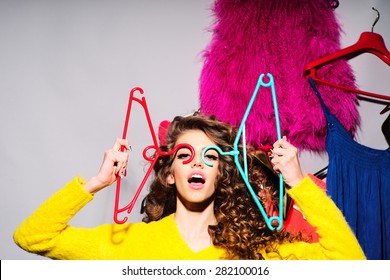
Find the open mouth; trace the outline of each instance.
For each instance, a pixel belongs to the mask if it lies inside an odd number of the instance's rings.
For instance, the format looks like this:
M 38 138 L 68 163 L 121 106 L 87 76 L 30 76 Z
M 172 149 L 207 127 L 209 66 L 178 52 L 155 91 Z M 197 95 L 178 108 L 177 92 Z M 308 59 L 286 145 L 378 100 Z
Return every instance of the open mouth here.
M 193 183 L 204 184 L 205 182 L 205 181 L 204 177 L 200 174 L 192 174 L 188 180 L 188 183 Z

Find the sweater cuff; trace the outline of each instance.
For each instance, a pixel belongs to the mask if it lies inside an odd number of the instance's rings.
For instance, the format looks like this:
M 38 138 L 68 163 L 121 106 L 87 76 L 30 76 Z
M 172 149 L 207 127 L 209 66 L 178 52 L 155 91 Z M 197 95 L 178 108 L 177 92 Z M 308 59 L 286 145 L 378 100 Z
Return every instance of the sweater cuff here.
M 326 186 L 325 182 L 324 182 L 313 175 L 309 174 L 304 177 L 304 178 L 299 184 L 292 188 L 287 191 L 287 192 L 291 197 L 297 204 L 299 208 L 300 206 L 301 201 L 310 200 L 314 200 L 319 196 L 323 196 L 325 191 L 326 194 Z
M 79 176 L 78 175 L 65 185 L 56 195 L 60 199 L 64 205 L 69 205 L 72 210 L 73 207 L 76 211 L 92 200 L 94 196 L 84 189 L 83 185 L 85 184 L 85 180 Z

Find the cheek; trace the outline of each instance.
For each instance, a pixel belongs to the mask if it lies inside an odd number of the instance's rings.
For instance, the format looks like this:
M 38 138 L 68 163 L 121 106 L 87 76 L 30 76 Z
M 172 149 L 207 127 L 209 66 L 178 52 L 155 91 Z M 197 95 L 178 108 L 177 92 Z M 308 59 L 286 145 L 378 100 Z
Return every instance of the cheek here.
M 223 176 L 226 176 L 226 172 L 221 165 L 221 163 L 220 163 L 216 171 L 216 179 L 217 181 L 221 181 Z
M 216 168 L 212 170 L 212 174 L 213 176 L 215 181 L 218 181 L 221 175 L 220 168 L 217 166 L 214 167 Z
M 222 172 L 223 174 L 222 166 L 223 166 L 219 161 L 216 165 L 216 171 L 215 171 L 217 174 L 217 176 L 221 176 Z

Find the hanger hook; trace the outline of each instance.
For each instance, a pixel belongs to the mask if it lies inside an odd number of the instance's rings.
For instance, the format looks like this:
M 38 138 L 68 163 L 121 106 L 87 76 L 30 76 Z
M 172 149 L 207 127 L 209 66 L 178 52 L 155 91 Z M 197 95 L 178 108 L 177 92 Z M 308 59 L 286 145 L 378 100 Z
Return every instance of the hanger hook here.
M 380 17 L 380 13 L 379 12 L 376 8 L 372 7 L 373 10 L 377 12 L 377 16 L 372 26 L 371 31 L 372 33 L 374 29 L 374 27 L 378 21 Z

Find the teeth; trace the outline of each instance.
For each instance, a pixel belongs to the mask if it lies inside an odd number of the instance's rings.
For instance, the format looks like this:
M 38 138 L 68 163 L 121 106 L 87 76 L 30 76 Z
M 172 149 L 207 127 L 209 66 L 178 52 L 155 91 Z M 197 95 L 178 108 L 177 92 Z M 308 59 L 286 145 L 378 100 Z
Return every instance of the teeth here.
M 198 174 L 193 174 L 189 180 L 188 181 L 189 183 L 194 182 L 203 183 L 204 185 L 205 181 L 206 180 L 204 180 L 202 175 Z

